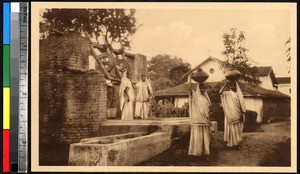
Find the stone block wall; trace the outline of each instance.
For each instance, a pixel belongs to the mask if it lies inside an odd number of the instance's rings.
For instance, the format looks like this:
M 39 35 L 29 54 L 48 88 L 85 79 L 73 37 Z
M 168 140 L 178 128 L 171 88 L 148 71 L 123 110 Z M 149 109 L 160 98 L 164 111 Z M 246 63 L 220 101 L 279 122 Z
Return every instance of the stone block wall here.
M 53 37 L 40 42 L 40 60 L 39 83 L 39 115 L 40 143 L 72 143 L 79 142 L 82 138 L 92 137 L 97 135 L 98 128 L 101 122 L 106 119 L 106 108 L 107 90 L 103 74 L 98 71 L 88 71 L 88 42 L 85 38 L 77 37 L 65 37 L 61 38 Z
M 139 81 L 141 73 L 142 74 L 147 74 L 147 60 L 146 56 L 145 56 L 141 54 L 135 54 L 133 58 L 126 58 L 126 60 L 129 64 L 131 67 L 132 73 L 133 73 L 132 77 L 132 81 L 136 83 L 137 82 Z

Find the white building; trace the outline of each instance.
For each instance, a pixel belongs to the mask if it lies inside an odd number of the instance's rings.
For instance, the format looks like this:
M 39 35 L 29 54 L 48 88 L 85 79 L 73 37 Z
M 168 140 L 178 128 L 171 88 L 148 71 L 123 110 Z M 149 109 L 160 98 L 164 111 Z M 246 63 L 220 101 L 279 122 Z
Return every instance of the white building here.
M 209 74 L 209 78 L 205 81 L 208 82 L 219 82 L 225 79 L 224 73 L 225 75 L 226 71 L 226 70 L 222 68 L 222 63 L 224 62 L 216 58 L 210 56 L 208 58 L 198 65 L 203 71 Z
M 225 79 L 225 76 L 226 70 L 222 65 L 224 62 L 216 58 L 210 56 L 208 58 L 198 65 L 203 71 L 209 74 L 209 77 L 206 82 L 219 82 Z M 277 80 L 276 80 L 274 72 L 271 66 L 266 66 L 264 67 L 256 67 L 257 69 L 256 76 L 259 78 L 260 82 L 258 85 L 263 88 L 272 90 L 276 90 L 277 88 Z
M 272 67 L 269 66 L 265 67 L 257 67 L 256 76 L 259 78 L 260 82 L 257 86 L 253 86 L 242 84 L 240 86 L 243 93 L 246 105 L 247 110 L 254 111 L 257 113 L 257 117 L 256 121 L 259 123 L 263 121 L 263 119 L 268 119 L 273 116 L 272 113 L 279 109 L 282 102 L 289 100 L 289 96 L 277 91 L 277 81 L 274 73 Z M 206 82 L 208 85 L 213 86 L 218 83 L 225 79 L 226 69 L 222 68 L 223 61 L 212 57 L 209 57 L 197 66 L 210 75 Z M 188 84 L 183 84 L 174 87 L 159 91 L 157 91 L 155 95 L 157 99 L 168 98 L 172 100 L 175 106 L 180 107 L 188 102 Z M 287 87 L 281 86 L 282 89 Z
M 259 78 L 260 82 L 258 85 L 263 88 L 273 90 L 277 90 L 277 86 L 278 82 L 277 81 L 273 70 L 271 66 L 266 66 L 264 67 L 257 67 L 256 77 L 257 76 Z
M 291 84 L 290 77 L 278 77 L 277 80 L 278 83 L 277 90 L 285 94 L 290 95 L 291 95 Z

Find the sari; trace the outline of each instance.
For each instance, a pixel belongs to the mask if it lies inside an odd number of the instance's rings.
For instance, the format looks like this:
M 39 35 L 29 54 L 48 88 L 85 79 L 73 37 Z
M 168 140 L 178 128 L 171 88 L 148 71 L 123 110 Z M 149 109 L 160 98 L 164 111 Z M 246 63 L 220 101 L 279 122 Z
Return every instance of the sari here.
M 228 142 L 227 143 L 227 146 L 231 147 L 239 144 L 242 140 L 243 122 L 246 119 L 242 118 L 244 112 L 245 113 L 246 112 L 246 108 L 244 100 L 242 93 L 238 84 L 236 82 L 236 92 L 235 92 L 231 90 L 227 91 L 223 91 L 221 95 L 221 100 L 224 112 L 224 141 Z
M 120 88 L 119 92 L 120 102 L 120 108 L 122 112 L 121 120 L 133 120 L 133 103 L 135 98 L 134 93 L 134 89 L 132 83 L 126 76 L 126 73 L 128 72 L 125 72 L 121 80 Z M 125 90 L 129 90 L 127 92 L 127 95 L 125 94 Z
M 192 93 L 191 113 L 190 117 L 191 121 L 191 132 L 189 148 L 188 154 L 191 155 L 198 156 L 205 155 L 209 155 L 210 153 L 210 147 L 209 149 L 210 141 L 210 125 L 209 112 L 209 108 L 211 104 L 207 92 L 203 94 L 201 93 L 199 88 L 199 84 L 198 83 L 196 90 L 193 90 Z
M 135 115 L 142 118 L 143 119 L 147 119 L 149 114 L 150 104 L 150 95 L 153 95 L 153 91 L 151 86 L 147 79 L 144 83 L 141 79 L 136 85 L 137 91 L 136 100 Z

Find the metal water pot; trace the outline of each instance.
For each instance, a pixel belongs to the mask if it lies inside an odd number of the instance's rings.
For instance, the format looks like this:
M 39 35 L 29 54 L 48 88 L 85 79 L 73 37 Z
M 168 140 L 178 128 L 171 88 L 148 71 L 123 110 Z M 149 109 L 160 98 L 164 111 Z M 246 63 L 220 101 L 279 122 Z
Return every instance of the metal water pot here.
M 193 80 L 199 83 L 203 83 L 204 82 L 208 79 L 209 75 L 200 68 L 198 68 L 197 71 L 192 74 L 191 77 Z
M 232 81 L 236 81 L 240 78 L 241 74 L 239 71 L 235 70 L 231 70 L 227 72 L 225 76 L 227 80 Z

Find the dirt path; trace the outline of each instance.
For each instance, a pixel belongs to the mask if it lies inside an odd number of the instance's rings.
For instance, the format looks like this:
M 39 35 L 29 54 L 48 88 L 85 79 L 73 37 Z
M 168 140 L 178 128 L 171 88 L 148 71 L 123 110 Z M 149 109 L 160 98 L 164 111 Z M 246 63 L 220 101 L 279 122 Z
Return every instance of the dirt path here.
M 244 133 L 243 137 L 243 141 L 240 149 L 235 151 L 233 150 L 222 149 L 217 156 L 218 159 L 212 163 L 213 165 L 224 166 L 257 166 L 263 159 L 266 155 L 270 154 L 275 145 L 286 140 L 290 137 L 290 132 L 289 130 L 290 124 L 285 122 L 286 123 L 276 123 L 267 125 L 263 125 L 261 128 L 264 132 Z
M 243 133 L 243 141 L 239 150 L 232 150 L 228 149 L 223 141 L 223 132 L 217 132 L 212 134 L 211 145 L 211 155 L 206 157 L 198 157 L 188 156 L 187 153 L 188 149 L 189 137 L 187 137 L 177 144 L 171 147 L 170 149 L 156 157 L 148 161 L 141 164 L 141 165 L 152 166 L 160 165 L 163 166 L 259 166 L 270 154 L 274 154 L 274 148 L 276 148 L 277 144 L 288 141 L 290 138 L 290 122 L 283 122 L 279 123 L 273 123 L 260 126 L 260 132 Z

